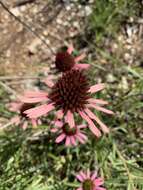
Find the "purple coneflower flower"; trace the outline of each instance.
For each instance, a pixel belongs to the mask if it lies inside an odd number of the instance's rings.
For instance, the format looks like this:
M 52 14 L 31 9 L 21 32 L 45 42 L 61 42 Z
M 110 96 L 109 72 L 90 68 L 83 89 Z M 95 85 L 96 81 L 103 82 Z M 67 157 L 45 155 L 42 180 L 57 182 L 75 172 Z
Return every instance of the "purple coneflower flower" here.
M 105 124 L 93 113 L 92 109 L 97 109 L 95 110 L 101 111 L 108 114 L 113 114 L 113 112 L 101 106 L 107 104 L 107 102 L 101 99 L 96 99 L 91 96 L 92 94 L 104 89 L 105 85 L 103 83 L 97 84 L 93 86 L 90 86 L 88 80 L 86 76 L 82 71 L 78 70 L 72 70 L 62 74 L 64 75 L 60 78 L 59 78 L 57 82 L 51 86 L 50 82 L 51 91 L 49 94 L 46 92 L 41 91 L 39 92 L 29 92 L 24 95 L 26 96 L 22 98 L 22 101 L 29 103 L 33 103 L 45 101 L 46 102 L 42 105 L 35 107 L 37 108 L 32 108 L 24 112 L 29 117 L 35 119 L 43 115 L 47 114 L 53 110 L 55 110 L 56 117 L 59 119 L 64 119 L 65 117 L 67 122 L 71 128 L 75 126 L 74 114 L 77 113 L 87 122 L 90 129 L 97 137 L 101 137 L 101 133 L 100 131 L 95 125 L 93 121 L 95 121 L 100 125 L 101 129 L 104 133 L 108 133 L 110 131 L 109 130 Z
M 21 125 L 22 128 L 25 129 L 29 126 L 28 125 L 29 121 L 35 128 L 39 123 L 40 125 L 41 121 L 34 118 L 29 119 L 25 113 L 23 113 L 24 111 L 33 107 L 34 106 L 33 104 L 18 102 L 13 102 L 8 105 L 9 110 L 13 112 L 17 112 L 18 114 L 18 115 L 13 117 L 10 122 L 11 126 L 13 124 L 17 125 Z
M 89 172 L 91 171 L 83 172 L 82 171 L 76 176 L 77 178 L 81 183 L 81 187 L 80 187 L 76 190 L 107 190 L 103 187 L 102 186 L 104 182 L 102 178 L 97 177 L 97 172 L 93 173 Z
M 77 141 L 78 141 L 83 144 L 86 142 L 87 138 L 85 134 L 83 133 L 85 132 L 81 132 L 81 129 L 88 127 L 85 125 L 78 125 L 71 128 L 70 127 L 68 124 L 69 123 L 63 123 L 62 121 L 56 120 L 58 121 L 54 122 L 54 128 L 51 129 L 51 132 L 56 133 L 60 134 L 59 135 L 56 139 L 55 143 L 59 143 L 65 140 L 65 145 L 67 146 L 72 145 L 70 146 L 75 146 L 77 145 Z
M 72 45 L 70 46 L 69 47 L 66 52 L 59 52 L 56 54 L 56 58 L 55 62 L 56 68 L 59 70 L 57 71 L 63 72 L 70 71 L 68 70 L 75 69 L 87 69 L 91 66 L 89 64 L 85 64 L 81 63 L 83 64 L 79 63 L 79 62 L 84 59 L 85 55 L 86 54 L 81 54 L 80 56 L 74 57 L 72 54 L 72 53 L 74 49 Z

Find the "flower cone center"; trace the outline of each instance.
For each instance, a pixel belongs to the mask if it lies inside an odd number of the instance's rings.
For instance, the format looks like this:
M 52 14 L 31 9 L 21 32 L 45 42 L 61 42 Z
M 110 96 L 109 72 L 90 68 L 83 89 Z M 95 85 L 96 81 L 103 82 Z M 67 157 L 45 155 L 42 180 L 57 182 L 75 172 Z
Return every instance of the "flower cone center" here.
M 89 97 L 89 93 L 88 92 L 89 88 L 88 81 L 86 77 L 83 73 L 82 71 L 76 70 L 72 70 L 67 72 L 60 78 L 52 89 L 52 91 L 49 96 L 49 97 L 55 105 L 56 107 L 61 109 L 65 112 L 67 112 L 69 110 L 72 112 L 76 112 L 85 108 L 85 106 Z
M 66 135 L 71 136 L 75 135 L 77 130 L 77 128 L 76 127 L 70 128 L 71 127 L 67 124 L 65 124 L 62 129 L 63 129 L 63 131 Z
M 83 190 L 93 190 L 94 186 L 93 181 L 89 179 L 88 179 L 84 181 L 83 184 Z
M 59 52 L 61 53 L 57 53 L 56 58 L 55 64 L 57 69 L 62 72 L 68 71 L 72 69 L 75 64 L 74 57 L 70 54 L 67 52 Z

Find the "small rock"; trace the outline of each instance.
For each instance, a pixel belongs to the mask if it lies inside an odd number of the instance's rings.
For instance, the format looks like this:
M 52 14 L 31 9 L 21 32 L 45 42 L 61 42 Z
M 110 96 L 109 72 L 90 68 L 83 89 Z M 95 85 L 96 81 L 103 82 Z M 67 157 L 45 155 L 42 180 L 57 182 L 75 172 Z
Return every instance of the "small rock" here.
M 92 12 L 92 8 L 89 6 L 85 6 L 85 12 L 86 16 L 89 16 Z
M 108 74 L 107 77 L 107 82 L 111 83 L 116 81 L 116 77 L 111 74 Z
M 20 8 L 15 7 L 17 8 L 13 8 L 9 10 L 16 16 L 20 16 L 21 14 L 20 10 L 18 9 Z

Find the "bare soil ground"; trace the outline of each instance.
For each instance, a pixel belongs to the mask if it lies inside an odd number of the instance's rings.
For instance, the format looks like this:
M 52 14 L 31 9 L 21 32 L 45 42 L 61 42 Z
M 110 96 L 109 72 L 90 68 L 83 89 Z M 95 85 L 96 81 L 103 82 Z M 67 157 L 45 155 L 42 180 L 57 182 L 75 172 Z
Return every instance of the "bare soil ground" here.
M 34 74 L 42 68 L 45 63 L 45 65 L 49 64 L 50 65 L 54 57 L 53 52 L 56 52 L 59 47 L 61 47 L 69 42 L 69 40 L 74 38 L 82 30 L 85 16 L 91 12 L 85 10 L 85 5 L 80 5 L 76 3 L 72 3 L 68 4 L 58 0 L 49 0 L 45 1 L 39 0 L 24 4 L 20 5 L 19 3 L 20 1 L 13 0 L 3 1 L 9 9 L 15 15 L 28 25 L 34 31 L 42 38 L 46 41 L 50 48 L 49 48 L 39 39 L 31 32 L 20 23 L 0 6 L 0 69 L 0 75 L 27 75 Z M 91 6 L 87 4 L 88 8 Z

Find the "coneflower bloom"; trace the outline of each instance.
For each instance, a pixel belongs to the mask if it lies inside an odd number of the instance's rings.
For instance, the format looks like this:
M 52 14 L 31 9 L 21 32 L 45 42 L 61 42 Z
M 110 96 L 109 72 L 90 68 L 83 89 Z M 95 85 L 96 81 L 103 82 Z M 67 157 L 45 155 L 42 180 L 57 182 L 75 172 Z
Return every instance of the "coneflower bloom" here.
M 78 141 L 83 144 L 86 142 L 87 138 L 85 134 L 83 133 L 85 132 L 81 132 L 81 129 L 88 127 L 87 126 L 82 124 L 80 125 L 75 126 L 71 128 L 70 127 L 68 124 L 69 123 L 65 123 L 61 121 L 57 120 L 58 121 L 54 122 L 54 128 L 51 129 L 51 132 L 54 133 L 58 133 L 58 137 L 57 137 L 55 142 L 58 143 L 63 142 L 61 141 L 65 141 L 65 145 L 68 146 L 75 146 L 77 145 L 77 141 Z
M 36 127 L 39 124 L 41 124 L 41 121 L 33 118 L 34 119 L 30 119 L 25 115 L 27 114 L 23 113 L 24 111 L 33 107 L 34 105 L 30 103 L 31 104 L 27 103 L 17 102 L 13 102 L 8 105 L 8 109 L 13 112 L 17 112 L 18 115 L 13 117 L 10 122 L 11 126 L 13 124 L 17 125 L 21 125 L 22 128 L 25 129 L 28 127 L 29 121 L 32 125 L 32 126 Z
M 83 172 L 81 171 L 76 177 L 81 183 L 81 187 L 80 187 L 76 190 L 107 190 L 103 187 L 102 186 L 104 183 L 103 179 L 99 177 L 97 177 L 97 172 L 92 173 L 88 170 L 87 172 Z
M 100 125 L 101 129 L 104 133 L 108 133 L 110 131 L 109 130 L 105 124 L 103 124 L 101 120 L 93 113 L 92 109 L 97 109 L 95 110 L 101 111 L 108 114 L 113 114 L 113 112 L 101 106 L 107 104 L 107 102 L 101 99 L 96 99 L 91 96 L 92 94 L 104 89 L 105 85 L 101 83 L 90 87 L 88 80 L 86 76 L 82 71 L 78 70 L 72 70 L 63 74 L 61 78 L 60 77 L 56 83 L 52 85 L 51 90 L 52 91 L 48 94 L 47 92 L 29 92 L 24 95 L 27 96 L 22 98 L 22 101 L 29 103 L 33 103 L 45 101 L 45 103 L 35 108 L 30 109 L 24 112 L 27 116 L 31 118 L 35 118 L 35 119 L 43 115 L 45 115 L 53 110 L 55 110 L 56 116 L 59 120 L 60 119 L 66 118 L 67 122 L 71 128 L 75 126 L 74 114 L 77 113 L 87 122 L 90 129 L 97 137 L 101 137 L 101 133 L 100 131 L 95 125 L 93 121 L 95 121 Z
M 72 53 L 74 49 L 72 45 L 70 46 L 69 47 L 66 52 L 58 52 L 56 55 L 55 65 L 57 70 L 61 72 L 65 72 L 70 70 L 73 69 L 87 69 L 91 66 L 89 64 L 79 63 L 80 61 L 84 59 L 85 55 L 86 54 L 82 54 L 76 57 L 73 56 Z

